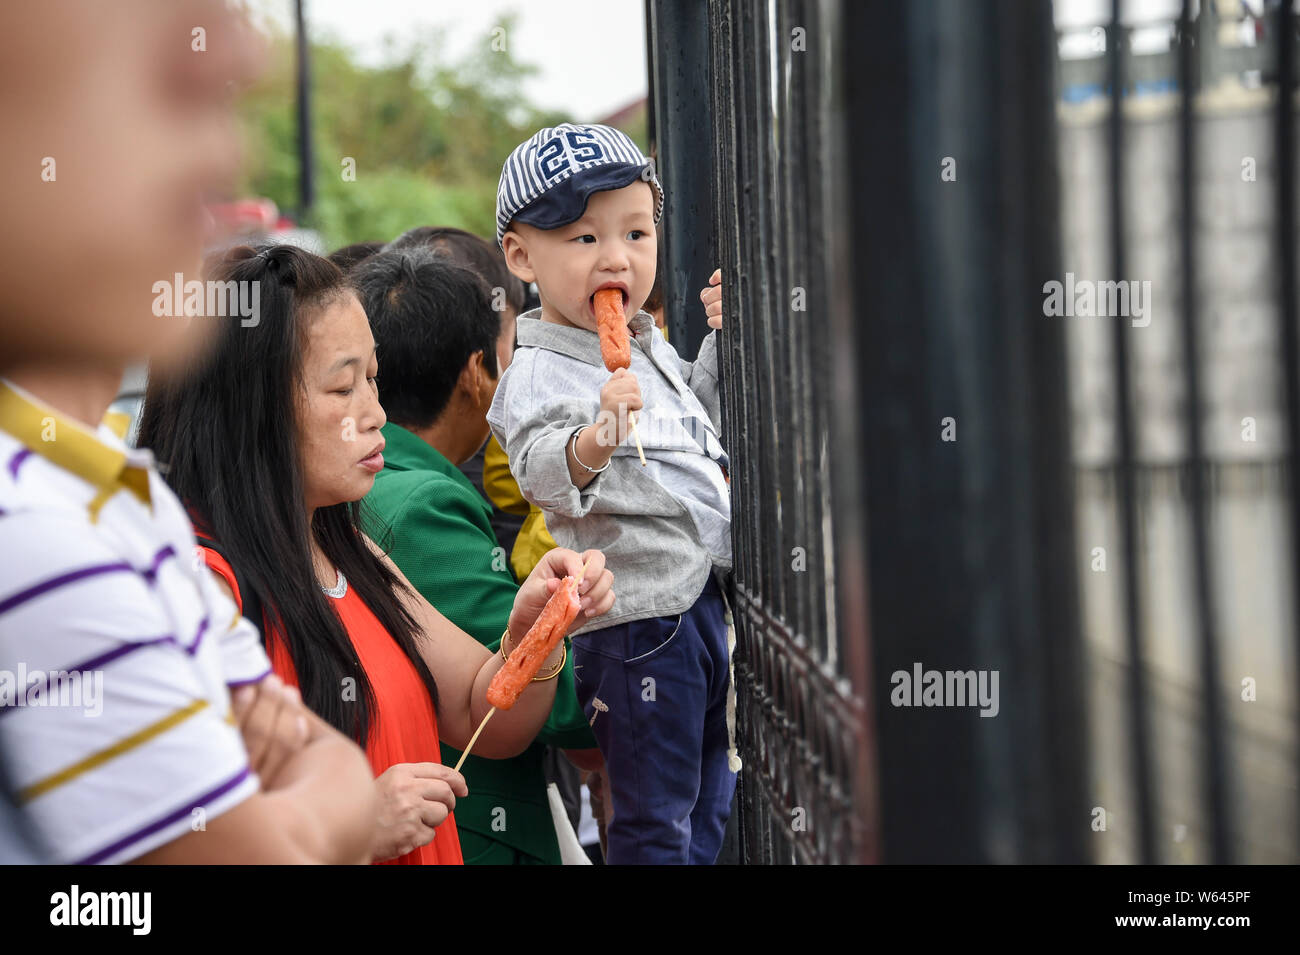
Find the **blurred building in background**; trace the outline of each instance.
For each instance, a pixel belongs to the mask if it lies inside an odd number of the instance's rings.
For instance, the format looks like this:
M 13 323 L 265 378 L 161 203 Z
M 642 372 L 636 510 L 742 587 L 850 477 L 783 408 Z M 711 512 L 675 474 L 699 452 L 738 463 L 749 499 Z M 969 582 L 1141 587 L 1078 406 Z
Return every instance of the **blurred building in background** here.
M 1193 24 L 1192 84 L 1184 89 L 1179 76 L 1179 2 L 1124 5 L 1119 48 L 1123 61 L 1122 142 L 1124 277 L 1150 282 L 1149 313 L 1128 331 L 1136 532 L 1151 757 L 1155 862 L 1210 862 L 1213 821 L 1202 783 L 1208 694 L 1222 698 L 1226 828 L 1236 862 L 1296 861 L 1296 627 L 1282 327 L 1280 225 L 1295 218 L 1280 216 L 1278 178 L 1297 171 L 1278 167 L 1278 9 L 1238 2 L 1201 3 Z M 1067 318 L 1080 587 L 1087 644 L 1094 789 L 1098 805 L 1107 807 L 1111 836 L 1096 841 L 1099 862 L 1129 862 L 1139 858 L 1135 782 L 1130 765 L 1133 725 L 1124 690 L 1133 664 L 1126 637 L 1118 482 L 1117 395 L 1112 318 Z M 1070 18 L 1080 4 L 1058 4 L 1062 269 L 1086 281 L 1113 277 L 1107 44 L 1110 9 L 1093 10 L 1094 20 Z M 1183 315 L 1187 275 L 1179 238 L 1189 232 L 1196 260 L 1192 291 L 1200 344 L 1201 403 L 1189 407 Z M 1194 466 L 1203 474 L 1210 600 L 1197 601 Z M 1183 94 L 1192 96 L 1190 140 L 1194 166 L 1190 209 L 1182 207 Z M 1207 687 L 1202 665 L 1199 616 L 1207 606 L 1212 614 L 1218 673 Z M 1200 429 L 1202 461 L 1193 464 L 1186 423 L 1190 416 Z

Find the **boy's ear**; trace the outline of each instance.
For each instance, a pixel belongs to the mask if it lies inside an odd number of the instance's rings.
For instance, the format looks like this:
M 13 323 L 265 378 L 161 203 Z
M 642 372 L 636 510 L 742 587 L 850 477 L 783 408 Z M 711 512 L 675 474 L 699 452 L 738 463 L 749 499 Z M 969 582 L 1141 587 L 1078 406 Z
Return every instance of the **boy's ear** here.
M 503 254 L 509 271 L 526 284 L 534 282 L 536 277 L 530 261 L 528 250 L 522 239 L 515 231 L 511 230 L 504 233 L 502 241 Z

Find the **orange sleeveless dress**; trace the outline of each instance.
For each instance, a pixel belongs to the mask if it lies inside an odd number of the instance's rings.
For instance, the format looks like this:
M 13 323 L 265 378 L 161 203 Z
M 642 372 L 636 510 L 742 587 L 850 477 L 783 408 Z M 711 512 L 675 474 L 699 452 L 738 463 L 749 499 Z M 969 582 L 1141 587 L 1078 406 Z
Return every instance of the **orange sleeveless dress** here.
M 441 762 L 436 715 L 431 699 L 416 669 L 350 584 L 342 598 L 328 598 L 347 632 L 374 690 L 376 705 L 365 751 L 376 777 L 396 763 Z M 463 861 L 453 812 L 437 829 L 433 841 L 404 855 L 378 864 L 407 865 L 462 865 Z M 296 671 L 281 634 L 273 631 L 267 650 L 274 672 L 287 684 L 299 686 Z M 225 558 L 205 546 L 201 548 L 206 564 L 226 581 L 243 609 L 233 571 Z

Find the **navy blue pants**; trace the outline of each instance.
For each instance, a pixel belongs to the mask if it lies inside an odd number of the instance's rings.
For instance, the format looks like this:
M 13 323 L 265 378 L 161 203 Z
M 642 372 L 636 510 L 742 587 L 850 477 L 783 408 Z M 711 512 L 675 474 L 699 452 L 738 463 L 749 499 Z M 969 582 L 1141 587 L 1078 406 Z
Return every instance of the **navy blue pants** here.
M 726 710 L 729 674 L 724 602 L 713 576 L 693 606 L 680 616 L 645 619 L 582 634 L 572 639 L 577 697 L 588 718 L 606 764 L 614 816 L 606 831 L 608 864 L 714 864 L 720 849 L 734 791 L 736 775 L 728 768 Z

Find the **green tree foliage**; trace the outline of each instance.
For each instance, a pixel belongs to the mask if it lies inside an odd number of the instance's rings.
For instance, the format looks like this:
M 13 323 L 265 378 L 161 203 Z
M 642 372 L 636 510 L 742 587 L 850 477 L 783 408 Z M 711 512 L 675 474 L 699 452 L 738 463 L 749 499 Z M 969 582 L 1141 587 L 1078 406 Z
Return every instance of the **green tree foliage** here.
M 390 41 L 384 67 L 361 66 L 343 44 L 332 39 L 312 44 L 312 104 L 317 198 L 315 208 L 302 224 L 319 229 L 329 249 L 352 242 L 389 240 L 409 227 L 431 224 L 457 226 L 488 237 L 494 234 L 495 187 L 507 152 L 538 128 L 568 118 L 530 105 L 522 94 L 523 81 L 537 68 L 514 60 L 509 50 L 493 49 L 492 35 L 485 35 L 480 46 L 454 62 L 444 55 L 442 38 L 435 34 Z M 291 37 L 272 33 L 268 68 L 257 86 L 243 97 L 242 112 L 248 154 L 242 195 L 268 197 L 292 214 L 298 210 L 298 188 L 293 45 Z M 344 159 L 355 160 L 355 181 L 344 180 Z M 500 25 L 509 37 L 514 22 L 505 18 Z

